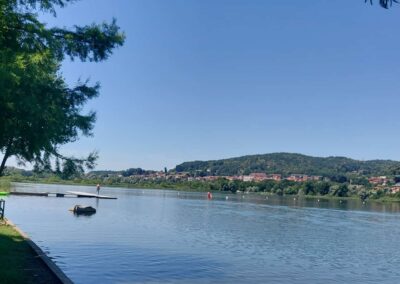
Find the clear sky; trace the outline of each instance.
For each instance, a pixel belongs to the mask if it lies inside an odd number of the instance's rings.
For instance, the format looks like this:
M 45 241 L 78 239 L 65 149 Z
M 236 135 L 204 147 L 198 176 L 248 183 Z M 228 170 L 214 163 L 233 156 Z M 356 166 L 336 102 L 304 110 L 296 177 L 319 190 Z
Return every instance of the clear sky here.
M 217 159 L 251 154 L 277 152 L 296 152 L 317 156 L 339 155 L 359 159 L 389 159 L 400 160 L 400 52 L 399 24 L 400 20 L 400 4 L 388 10 L 365 4 L 363 0 L 287 0 L 83 0 L 58 11 L 58 18 L 43 17 L 49 25 L 70 26 L 111 20 L 114 16 L 127 37 L 125 45 L 117 50 L 108 61 L 100 63 L 65 62 L 62 69 L 67 81 L 73 83 L 79 78 L 102 82 L 101 96 L 90 103 L 87 107 L 99 113 L 93 136 L 64 147 L 64 153 L 82 155 L 96 149 L 100 152 L 98 169 L 124 169 L 130 167 L 153 169 L 171 168 L 183 161 Z

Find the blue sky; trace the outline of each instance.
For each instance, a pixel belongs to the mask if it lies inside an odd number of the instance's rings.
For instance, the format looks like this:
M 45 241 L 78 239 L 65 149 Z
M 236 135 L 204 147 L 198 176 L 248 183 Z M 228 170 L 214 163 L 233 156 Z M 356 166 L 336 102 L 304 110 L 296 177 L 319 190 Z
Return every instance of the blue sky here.
M 93 136 L 63 147 L 64 153 L 83 156 L 96 148 L 100 153 L 98 169 L 121 169 L 132 167 L 155 169 L 170 168 L 183 161 L 217 159 L 251 154 L 277 152 L 297 152 L 317 156 L 339 155 L 360 159 L 400 159 L 400 111 L 400 62 L 398 28 L 400 20 L 400 5 L 389 10 L 364 4 L 363 0 L 325 0 L 289 1 L 273 0 L 83 0 L 58 11 L 58 18 L 42 17 L 50 25 L 71 26 L 111 20 L 114 16 L 127 37 L 125 45 L 117 50 L 108 61 L 100 63 L 65 62 L 62 69 L 66 79 L 73 84 L 79 78 L 102 82 L 101 96 L 88 104 L 88 109 L 97 110 L 98 118 Z

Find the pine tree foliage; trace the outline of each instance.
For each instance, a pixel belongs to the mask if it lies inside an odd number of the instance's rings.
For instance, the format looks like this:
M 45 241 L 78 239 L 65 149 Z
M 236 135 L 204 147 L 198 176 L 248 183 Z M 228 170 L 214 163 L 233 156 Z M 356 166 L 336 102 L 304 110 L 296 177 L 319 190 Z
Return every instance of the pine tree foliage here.
M 3 171 L 8 157 L 15 156 L 21 163 L 34 162 L 48 170 L 50 161 L 55 158 L 74 163 L 80 166 L 85 165 L 92 169 L 98 154 L 93 152 L 86 158 L 65 157 L 59 151 L 60 146 L 77 140 L 80 135 L 91 136 L 96 118 L 96 113 L 92 111 L 84 113 L 83 108 L 88 101 L 99 95 L 99 83 L 91 84 L 87 81 L 78 81 L 73 87 L 67 84 L 60 71 L 61 63 L 65 58 L 96 62 L 106 60 L 117 46 L 122 46 L 125 38 L 114 20 L 110 23 L 94 24 L 83 26 L 75 26 L 71 29 L 54 27 L 49 28 L 38 19 L 38 11 L 50 13 L 56 16 L 56 8 L 61 8 L 76 1 L 70 0 L 0 0 L 0 152 L 4 153 L 0 166 L 0 176 Z

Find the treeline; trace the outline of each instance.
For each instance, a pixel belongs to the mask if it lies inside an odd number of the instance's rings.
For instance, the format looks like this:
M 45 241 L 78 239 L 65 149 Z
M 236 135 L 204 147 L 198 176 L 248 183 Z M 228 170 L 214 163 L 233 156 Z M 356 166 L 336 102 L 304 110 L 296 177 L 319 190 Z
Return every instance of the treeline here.
M 261 182 L 230 181 L 223 178 L 213 181 L 179 181 L 157 180 L 129 180 L 127 186 L 145 188 L 162 188 L 179 189 L 201 191 L 217 191 L 233 193 L 242 192 L 267 193 L 281 195 L 300 195 L 315 196 L 346 197 L 356 197 L 364 200 L 368 198 L 373 199 L 377 199 L 389 195 L 393 197 L 400 198 L 400 193 L 392 195 L 389 188 L 376 190 L 369 184 L 364 185 L 345 183 L 341 183 L 329 181 L 319 181 L 297 182 L 284 180 L 279 182 L 270 180 Z M 111 185 L 116 185 L 121 184 L 121 180 L 113 178 L 105 182 Z
M 62 179 L 67 180 L 78 178 L 96 179 L 98 178 L 102 179 L 111 176 L 118 176 L 127 177 L 135 175 L 148 175 L 153 174 L 157 171 L 145 170 L 141 168 L 130 168 L 126 170 L 118 171 L 107 170 L 93 171 L 88 172 L 90 173 L 85 174 L 83 167 L 76 166 L 76 163 L 72 163 L 64 162 L 63 164 L 56 164 L 54 171 L 51 167 L 42 166 L 35 164 L 33 170 L 28 170 L 20 169 L 12 167 L 7 167 L 4 172 L 4 176 L 11 176 L 20 175 L 26 177 L 31 177 L 33 176 L 41 178 L 48 178 L 54 176 L 58 177 Z
M 328 195 L 332 196 L 341 197 L 360 196 L 360 194 L 366 194 L 370 195 L 370 188 L 358 185 L 351 185 L 347 183 L 340 183 L 324 181 L 295 182 L 284 180 L 279 182 L 275 181 L 266 181 L 254 183 L 255 182 L 231 181 L 222 179 L 210 184 L 210 190 L 216 190 L 236 192 L 238 191 L 243 192 L 262 192 L 271 193 L 279 195 L 299 195 L 322 196 Z
M 105 177 L 113 175 L 120 175 L 124 177 L 126 177 L 134 175 L 147 175 L 155 173 L 156 171 L 151 170 L 147 170 L 140 168 L 130 168 L 125 170 L 119 171 L 106 170 L 98 171 L 90 171 L 87 175 L 87 176 L 92 177 Z
M 389 195 L 400 198 L 400 194 L 395 195 L 391 195 L 389 188 L 376 190 L 369 184 L 363 185 L 346 183 L 341 183 L 329 181 L 319 181 L 297 182 L 284 180 L 279 182 L 270 180 L 261 182 L 230 181 L 223 178 L 213 181 L 197 181 L 151 180 L 147 180 L 123 179 L 114 177 L 103 180 L 103 184 L 114 185 L 119 185 L 123 184 L 128 187 L 151 188 L 158 188 L 190 190 L 199 191 L 217 191 L 233 193 L 242 192 L 267 193 L 281 195 L 296 195 L 319 196 L 342 197 L 358 197 L 364 200 L 368 198 L 377 199 Z
M 141 168 L 131 168 L 126 170 L 125 170 L 121 172 L 121 175 L 125 177 L 126 177 L 134 175 L 147 175 L 155 173 L 155 171 L 149 170 L 145 170 Z
M 216 191 L 234 193 L 240 192 L 247 193 L 265 193 L 281 195 L 294 195 L 340 197 L 358 197 L 364 200 L 368 198 L 373 199 L 377 199 L 385 197 L 400 199 L 400 193 L 391 194 L 389 187 L 382 187 L 378 190 L 374 189 L 372 185 L 367 182 L 365 184 L 345 182 L 322 181 L 295 182 L 286 180 L 278 181 L 269 180 L 258 182 L 230 181 L 224 178 L 220 178 L 214 181 L 186 180 L 162 179 L 146 180 L 139 178 L 134 178 L 114 175 L 102 177 L 96 176 L 76 176 L 67 180 L 54 174 L 38 174 L 24 175 L 24 171 L 15 172 L 7 177 L 8 180 L 18 182 L 28 182 L 51 183 L 89 185 L 94 185 L 98 183 L 104 186 L 112 186 L 136 188 L 170 189 L 200 191 Z
M 247 175 L 254 172 L 261 172 L 269 174 L 281 174 L 285 176 L 292 174 L 318 175 L 326 177 L 331 177 L 346 176 L 353 174 L 368 176 L 385 175 L 392 175 L 397 173 L 400 166 L 400 162 L 389 160 L 379 160 L 361 161 L 343 157 L 313 157 L 300 154 L 290 153 L 271 153 L 273 154 L 256 155 L 252 155 L 234 158 L 208 161 L 200 161 L 186 162 L 176 166 L 175 172 L 184 172 L 195 173 L 199 175 L 229 176 L 238 175 Z

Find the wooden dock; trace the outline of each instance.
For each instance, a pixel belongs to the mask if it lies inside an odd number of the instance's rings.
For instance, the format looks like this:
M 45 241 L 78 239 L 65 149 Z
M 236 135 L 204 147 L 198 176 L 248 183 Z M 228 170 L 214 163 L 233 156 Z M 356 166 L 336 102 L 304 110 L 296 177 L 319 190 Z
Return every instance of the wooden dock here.
M 103 195 L 99 195 L 85 192 L 67 191 L 66 193 L 38 192 L 25 192 L 14 191 L 10 192 L 10 195 L 32 196 L 57 197 L 70 197 L 87 198 L 108 199 L 118 199 L 115 197 L 107 196 Z
M 16 195 L 33 196 L 47 196 L 50 194 L 46 192 L 24 192 L 12 191 L 11 190 L 10 195 Z

